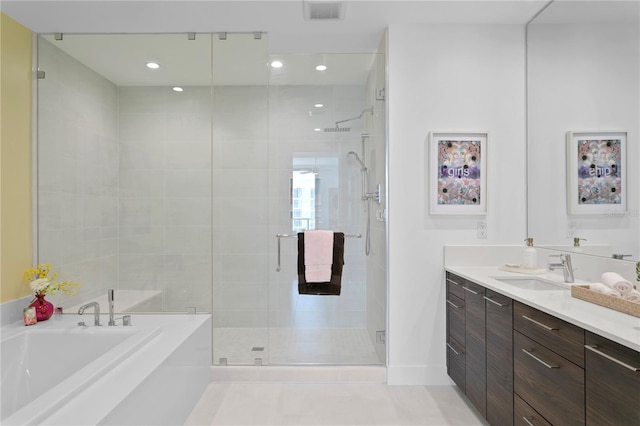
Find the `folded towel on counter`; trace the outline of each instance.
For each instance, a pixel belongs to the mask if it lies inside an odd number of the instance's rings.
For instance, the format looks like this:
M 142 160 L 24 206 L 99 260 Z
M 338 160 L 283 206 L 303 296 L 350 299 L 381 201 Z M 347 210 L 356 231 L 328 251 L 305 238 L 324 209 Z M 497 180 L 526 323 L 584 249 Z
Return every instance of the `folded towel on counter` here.
M 333 255 L 334 231 L 314 230 L 316 231 L 304 231 L 304 238 L 305 280 L 308 282 L 326 282 L 330 281 L 332 273 L 331 268 L 333 261 Z
M 340 295 L 341 291 L 341 280 L 344 261 L 344 249 L 345 235 L 341 232 L 337 232 L 333 234 L 332 262 L 331 267 L 331 278 L 325 282 L 308 282 L 305 277 L 305 233 L 298 233 L 298 288 L 299 294 L 320 295 Z
M 621 297 L 621 294 L 617 291 L 601 283 L 590 283 L 589 286 L 590 290 L 603 294 L 616 297 Z
M 608 287 L 617 291 L 623 296 L 625 295 L 634 289 L 634 286 L 620 275 L 614 272 L 604 272 L 601 277 L 601 282 Z
M 640 303 L 640 292 L 636 290 L 632 290 L 623 297 L 625 300 L 635 302 Z

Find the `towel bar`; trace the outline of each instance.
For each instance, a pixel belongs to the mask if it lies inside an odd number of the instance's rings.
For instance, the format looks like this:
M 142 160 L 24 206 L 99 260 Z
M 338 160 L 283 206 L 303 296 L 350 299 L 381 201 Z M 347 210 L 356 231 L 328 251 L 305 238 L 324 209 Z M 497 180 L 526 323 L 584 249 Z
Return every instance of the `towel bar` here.
M 280 245 L 281 238 L 296 238 L 297 240 L 297 234 L 276 234 L 277 242 L 277 265 L 276 272 L 280 272 L 281 268 L 281 243 Z M 347 238 L 360 238 L 363 236 L 360 234 L 345 234 L 346 239 Z

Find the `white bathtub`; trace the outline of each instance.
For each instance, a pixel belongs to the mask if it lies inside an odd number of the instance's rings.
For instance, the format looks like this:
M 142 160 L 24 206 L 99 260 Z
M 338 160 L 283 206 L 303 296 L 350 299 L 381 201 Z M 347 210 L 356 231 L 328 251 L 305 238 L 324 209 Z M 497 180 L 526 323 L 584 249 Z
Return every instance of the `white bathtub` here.
M 58 315 L 48 321 L 27 327 L 18 323 L 2 328 L 1 357 L 2 362 L 0 423 L 9 425 L 52 424 L 70 425 L 113 424 L 182 424 L 209 381 L 211 353 L 210 315 L 133 315 L 131 327 L 86 327 L 76 326 L 79 319 L 87 322 L 88 316 Z

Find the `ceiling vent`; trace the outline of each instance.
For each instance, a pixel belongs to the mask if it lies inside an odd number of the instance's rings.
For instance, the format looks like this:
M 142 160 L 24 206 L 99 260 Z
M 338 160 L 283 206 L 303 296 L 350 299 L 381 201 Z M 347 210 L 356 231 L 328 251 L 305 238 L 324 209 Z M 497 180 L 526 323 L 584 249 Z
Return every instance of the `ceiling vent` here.
M 343 1 L 319 0 L 309 0 L 311 1 L 303 0 L 303 11 L 305 20 L 340 20 L 344 18 L 345 2 Z

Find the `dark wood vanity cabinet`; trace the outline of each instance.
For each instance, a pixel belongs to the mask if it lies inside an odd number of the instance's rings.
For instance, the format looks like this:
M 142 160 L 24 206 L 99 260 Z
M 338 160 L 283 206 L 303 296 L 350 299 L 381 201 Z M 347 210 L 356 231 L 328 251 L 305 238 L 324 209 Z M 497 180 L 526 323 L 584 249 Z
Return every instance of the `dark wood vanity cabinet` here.
M 447 274 L 447 370 L 449 375 L 483 416 L 495 425 L 511 425 L 513 420 L 512 373 L 512 300 L 479 285 L 452 274 Z
M 586 420 L 587 426 L 604 425 L 640 425 L 640 353 L 590 332 L 586 332 L 585 351 Z
M 447 277 L 447 370 L 449 375 L 490 424 L 495 426 L 512 425 L 534 426 L 549 425 L 614 425 L 619 426 L 640 425 L 640 353 L 585 330 L 570 323 L 448 272 Z

